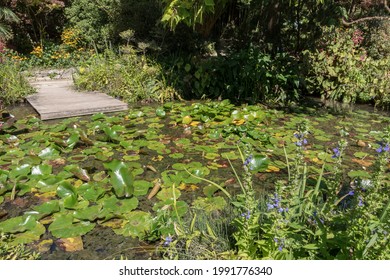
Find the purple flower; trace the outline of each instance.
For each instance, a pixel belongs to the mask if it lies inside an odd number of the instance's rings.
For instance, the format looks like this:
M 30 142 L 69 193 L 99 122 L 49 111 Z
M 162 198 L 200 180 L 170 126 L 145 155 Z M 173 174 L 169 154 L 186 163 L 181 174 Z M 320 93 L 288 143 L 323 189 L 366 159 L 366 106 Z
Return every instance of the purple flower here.
M 348 196 L 353 196 L 354 195 L 354 191 L 352 189 L 349 193 L 348 191 Z
M 247 220 L 250 219 L 250 215 L 251 213 L 248 209 L 247 213 L 242 213 L 241 216 L 246 218 Z
M 333 148 L 334 155 L 333 153 L 332 158 L 336 158 L 340 157 L 340 152 L 338 148 Z
M 385 152 L 389 152 L 390 148 L 388 143 L 385 145 L 382 143 L 381 142 L 379 148 L 376 149 L 376 152 L 380 153 Z
M 165 246 L 169 246 L 172 241 L 173 241 L 172 237 L 169 236 L 165 238 L 165 241 L 163 245 Z
M 358 199 L 359 199 L 358 206 L 360 207 L 364 206 L 364 204 L 363 200 L 361 196 L 359 196 Z
M 253 155 L 249 155 L 247 159 L 244 161 L 243 165 L 246 166 L 252 161 L 253 157 Z

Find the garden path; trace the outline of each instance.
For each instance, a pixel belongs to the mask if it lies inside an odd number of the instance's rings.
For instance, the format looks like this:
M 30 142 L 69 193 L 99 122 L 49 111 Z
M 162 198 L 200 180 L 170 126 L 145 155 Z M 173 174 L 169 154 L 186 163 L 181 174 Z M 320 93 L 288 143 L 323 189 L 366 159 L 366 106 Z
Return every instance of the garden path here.
M 29 79 L 30 83 L 37 91 L 36 93 L 27 97 L 27 100 L 39 114 L 42 120 L 47 120 L 94 114 L 100 112 L 104 113 L 122 111 L 129 109 L 126 103 L 100 92 L 79 92 L 74 87 L 71 75 L 71 71 L 59 72 L 52 70 L 43 74 L 41 73 Z

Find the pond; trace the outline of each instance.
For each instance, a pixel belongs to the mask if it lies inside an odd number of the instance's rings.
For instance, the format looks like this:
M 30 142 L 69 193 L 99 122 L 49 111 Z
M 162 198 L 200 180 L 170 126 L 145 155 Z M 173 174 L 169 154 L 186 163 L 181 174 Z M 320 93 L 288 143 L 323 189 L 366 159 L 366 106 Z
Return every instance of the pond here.
M 263 197 L 272 192 L 276 180 L 287 180 L 287 168 L 283 145 L 291 161 L 297 147 L 294 135 L 303 123 L 307 124 L 310 132 L 305 145 L 305 160 L 313 177 L 319 173 L 324 162 L 326 173 L 331 170 L 333 148 L 337 147 L 341 130 L 346 132 L 348 144 L 344 161 L 346 170 L 345 181 L 352 180 L 355 172 L 369 172 L 375 159 L 375 149 L 380 138 L 380 132 L 390 125 L 390 116 L 386 113 L 371 112 L 357 105 L 351 112 L 336 112 L 315 102 L 311 105 L 297 106 L 286 111 L 267 108 L 261 105 L 236 106 L 227 101 L 189 102 L 170 102 L 163 104 L 136 104 L 127 112 L 112 114 L 100 114 L 70 119 L 42 122 L 30 106 L 24 105 L 7 109 L 16 117 L 4 124 L 0 133 L 0 231 L 14 234 L 14 244 L 22 243 L 40 252 L 42 259 L 116 259 L 123 257 L 130 259 L 161 258 L 158 251 L 166 237 L 174 232 L 174 226 L 164 214 L 186 219 L 193 211 L 199 210 L 216 219 L 225 214 L 229 202 L 222 189 L 233 195 L 241 192 L 234 170 L 241 175 L 243 161 L 237 147 L 249 142 L 254 148 L 253 153 L 260 157 L 262 166 L 253 173 L 254 186 L 258 196 Z M 208 182 L 215 182 L 221 189 Z

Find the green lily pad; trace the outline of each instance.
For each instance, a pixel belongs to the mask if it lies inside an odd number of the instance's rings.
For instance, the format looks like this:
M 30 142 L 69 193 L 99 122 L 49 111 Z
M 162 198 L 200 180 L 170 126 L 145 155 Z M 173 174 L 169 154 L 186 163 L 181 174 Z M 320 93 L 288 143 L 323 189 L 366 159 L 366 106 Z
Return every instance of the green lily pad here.
M 27 177 L 28 174 L 30 174 L 31 168 L 32 167 L 28 164 L 22 164 L 24 165 L 18 166 L 12 169 L 9 173 L 9 177 L 10 179 L 14 179 L 23 177 Z
M 36 211 L 37 218 L 38 220 L 43 218 L 52 214 L 60 211 L 59 201 L 57 200 L 51 200 L 53 201 L 49 201 L 37 206 L 33 207 L 34 211 Z
M 31 230 L 35 228 L 37 222 L 34 216 L 32 215 L 23 215 L 25 216 L 20 216 L 8 219 L 2 222 L 0 222 L 0 232 L 5 233 L 17 233 L 24 232 L 28 230 Z
M 58 158 L 60 153 L 58 153 L 60 152 L 52 147 L 49 147 L 44 149 L 37 155 L 42 159 L 49 160 Z
M 63 181 L 58 185 L 57 190 L 57 195 L 61 198 L 63 199 L 63 204 L 65 208 L 70 208 L 72 209 L 76 204 L 78 200 L 78 196 L 75 189 L 70 182 L 66 181 Z
M 88 221 L 74 222 L 74 219 L 72 215 L 60 214 L 62 215 L 55 215 L 54 220 L 50 225 L 48 229 L 52 234 L 54 236 L 58 238 L 67 238 L 81 236 L 87 233 L 92 230 L 95 226 L 95 224 Z
M 114 190 L 115 194 L 118 198 L 125 197 L 131 197 L 134 192 L 134 177 L 127 164 L 118 160 L 114 160 L 109 163 L 105 163 L 104 166 L 109 169 L 110 181 Z
M 50 175 L 52 172 L 52 167 L 51 165 L 43 164 L 41 165 L 33 166 L 31 170 L 31 175 L 34 176 Z
M 122 228 L 118 229 L 114 229 L 114 232 L 121 235 L 135 238 L 139 238 L 142 239 L 149 230 L 150 230 L 152 222 L 152 218 L 150 214 L 150 213 L 145 212 L 141 211 L 134 211 L 127 214 L 126 215 L 126 220 L 123 225 Z
M 371 178 L 371 176 L 367 171 L 359 170 L 355 170 L 357 171 L 352 171 L 348 172 L 348 176 L 351 178 Z
M 87 171 L 79 166 L 77 165 L 69 165 L 65 167 L 64 170 L 68 171 L 74 175 L 77 178 L 83 181 L 88 182 L 90 181 L 90 176 L 89 176 Z
M 77 210 L 73 212 L 73 217 L 79 220 L 85 220 L 93 222 L 94 221 L 99 218 L 100 213 L 102 208 L 102 205 L 94 205 L 86 208 Z
M 173 192 L 172 188 L 163 188 L 157 193 L 156 197 L 160 200 L 165 201 L 169 199 L 172 200 L 175 198 L 173 196 Z M 179 190 L 175 188 L 174 191 L 174 193 L 177 200 L 179 198 L 181 194 Z
M 218 196 L 216 197 L 198 198 L 194 201 L 192 205 L 196 209 L 202 210 L 209 213 L 214 211 L 223 210 L 227 205 L 227 203 L 223 197 Z
M 184 154 L 180 153 L 172 153 L 174 154 L 170 154 L 169 157 L 176 159 L 179 159 L 184 157 Z
M 368 154 L 364 152 L 356 152 L 355 151 L 354 156 L 361 159 L 364 158 L 368 156 Z
M 156 109 L 156 115 L 159 117 L 165 117 L 166 113 L 164 109 L 165 108 L 160 107 Z
M 270 161 L 268 157 L 260 155 L 254 155 L 248 164 L 248 168 L 253 172 L 260 172 L 264 171 L 268 168 Z
M 135 180 L 134 183 L 134 196 L 142 196 L 147 194 L 149 189 L 153 187 L 153 183 L 148 181 L 142 180 Z
M 44 233 L 46 232 L 46 228 L 41 223 L 37 222 L 36 221 L 35 227 L 30 230 L 21 233 L 13 234 L 13 239 L 10 243 L 10 245 L 25 244 L 26 244 L 39 240 Z

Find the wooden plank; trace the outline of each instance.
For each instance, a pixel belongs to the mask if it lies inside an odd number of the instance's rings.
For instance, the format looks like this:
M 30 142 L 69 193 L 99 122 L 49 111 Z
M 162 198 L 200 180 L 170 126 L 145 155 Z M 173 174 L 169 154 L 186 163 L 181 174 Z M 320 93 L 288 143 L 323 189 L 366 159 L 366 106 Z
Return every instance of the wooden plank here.
M 27 100 L 39 114 L 42 120 L 46 120 L 71 117 L 76 116 L 89 115 L 102 112 L 103 113 L 123 111 L 128 110 L 128 105 L 125 103 L 103 93 L 97 92 L 79 92 L 74 89 L 72 80 L 68 79 L 62 80 L 55 80 L 30 82 L 32 86 L 37 89 L 37 93 L 27 97 Z

